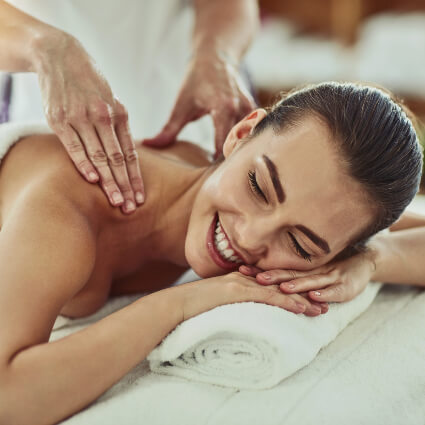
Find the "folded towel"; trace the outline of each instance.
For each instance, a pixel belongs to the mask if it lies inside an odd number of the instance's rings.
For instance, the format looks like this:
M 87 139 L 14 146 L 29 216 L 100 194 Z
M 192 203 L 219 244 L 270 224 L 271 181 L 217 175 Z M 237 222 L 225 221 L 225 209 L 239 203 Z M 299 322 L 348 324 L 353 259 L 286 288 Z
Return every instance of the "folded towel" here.
M 314 317 L 309 317 L 292 313 L 277 307 L 259 303 L 247 302 L 224 305 L 191 318 L 177 326 L 147 357 L 151 370 L 157 373 L 182 377 L 187 379 L 240 389 L 250 389 L 254 390 L 271 388 L 313 360 L 321 348 L 325 346 L 335 339 L 339 332 L 364 311 L 372 302 L 382 285 L 378 283 L 370 283 L 358 297 L 346 303 L 333 303 L 326 314 Z

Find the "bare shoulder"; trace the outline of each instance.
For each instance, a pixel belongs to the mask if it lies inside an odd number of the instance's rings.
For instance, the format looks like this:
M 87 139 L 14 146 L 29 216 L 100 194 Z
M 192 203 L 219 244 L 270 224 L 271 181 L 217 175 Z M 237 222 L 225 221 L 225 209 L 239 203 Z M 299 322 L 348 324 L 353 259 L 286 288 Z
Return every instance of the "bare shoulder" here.
M 198 167 L 202 167 L 206 166 L 211 165 L 210 153 L 198 145 L 188 141 L 182 141 L 180 140 L 170 146 L 162 149 L 155 148 L 151 148 L 144 145 L 140 145 L 138 146 L 155 153 L 166 157 L 170 159 L 175 159 L 192 165 Z
M 0 169 L 0 206 L 2 220 L 6 217 L 22 197 L 29 197 L 35 202 L 34 195 L 45 200 L 56 210 L 63 208 L 73 208 L 90 217 L 90 211 L 100 203 L 105 204 L 100 187 L 89 183 L 81 176 L 72 162 L 57 136 L 53 134 L 41 134 L 26 137 L 20 140 L 9 152 L 2 162 Z

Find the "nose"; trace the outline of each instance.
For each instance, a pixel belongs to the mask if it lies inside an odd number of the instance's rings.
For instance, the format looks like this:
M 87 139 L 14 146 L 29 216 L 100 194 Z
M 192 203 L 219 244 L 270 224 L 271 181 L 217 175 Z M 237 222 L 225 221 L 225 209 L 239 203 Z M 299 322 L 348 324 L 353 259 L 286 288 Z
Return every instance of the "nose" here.
M 262 220 L 257 218 L 253 220 L 246 220 L 242 219 L 235 224 L 234 229 L 234 236 L 240 250 L 249 258 L 250 262 L 256 262 L 261 258 L 266 255 L 270 241 L 270 224 L 268 225 Z

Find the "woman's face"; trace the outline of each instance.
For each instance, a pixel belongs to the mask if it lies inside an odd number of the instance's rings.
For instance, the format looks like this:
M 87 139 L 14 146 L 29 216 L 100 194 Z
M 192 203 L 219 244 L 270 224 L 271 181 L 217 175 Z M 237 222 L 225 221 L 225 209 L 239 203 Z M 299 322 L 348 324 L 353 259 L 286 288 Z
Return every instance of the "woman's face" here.
M 205 181 L 197 195 L 191 215 L 185 243 L 186 260 L 200 277 L 207 277 L 223 274 L 237 269 L 241 263 L 252 264 L 264 270 L 278 269 L 309 270 L 327 263 L 347 245 L 372 219 L 372 213 L 368 207 L 359 184 L 344 174 L 341 162 L 335 153 L 331 134 L 325 125 L 315 117 L 308 116 L 297 125 L 275 134 L 270 127 L 251 140 L 247 139 L 255 125 L 264 117 L 265 111 L 260 109 L 255 111 L 236 125 L 229 134 L 223 148 L 225 159 Z

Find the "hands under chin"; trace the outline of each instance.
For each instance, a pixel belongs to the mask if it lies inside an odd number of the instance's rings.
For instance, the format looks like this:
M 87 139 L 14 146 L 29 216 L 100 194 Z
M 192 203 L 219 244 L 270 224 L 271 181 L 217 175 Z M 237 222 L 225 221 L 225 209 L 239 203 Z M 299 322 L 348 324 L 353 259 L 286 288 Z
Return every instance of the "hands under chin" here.
M 255 277 L 258 284 L 265 285 L 278 285 L 282 292 L 289 295 L 299 302 L 303 302 L 306 306 L 305 314 L 309 316 L 316 316 L 327 312 L 329 308 L 328 302 L 345 302 L 354 298 L 364 290 L 371 279 L 374 269 L 374 262 L 366 254 L 358 254 L 348 259 L 327 264 L 308 271 L 302 271 L 276 269 L 265 271 L 253 266 L 240 266 L 239 271 L 245 275 Z

